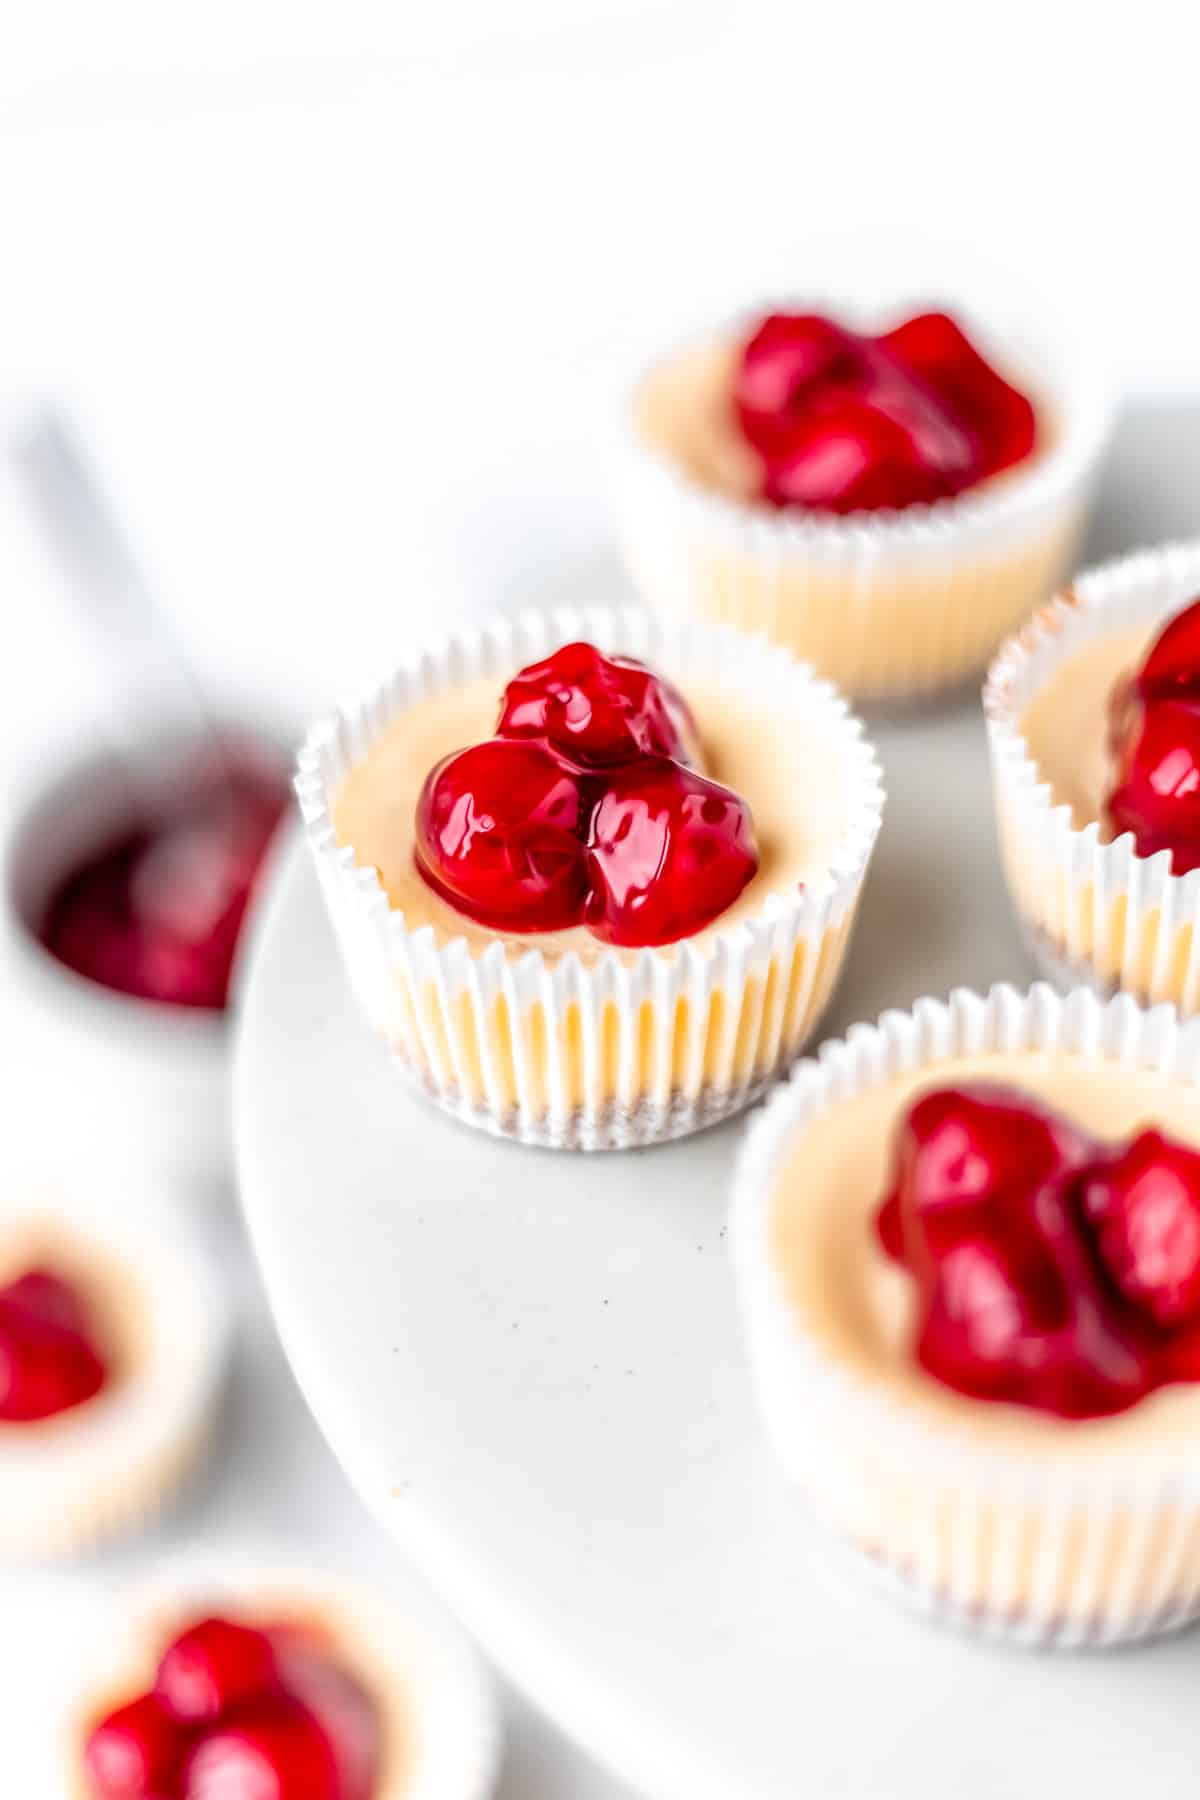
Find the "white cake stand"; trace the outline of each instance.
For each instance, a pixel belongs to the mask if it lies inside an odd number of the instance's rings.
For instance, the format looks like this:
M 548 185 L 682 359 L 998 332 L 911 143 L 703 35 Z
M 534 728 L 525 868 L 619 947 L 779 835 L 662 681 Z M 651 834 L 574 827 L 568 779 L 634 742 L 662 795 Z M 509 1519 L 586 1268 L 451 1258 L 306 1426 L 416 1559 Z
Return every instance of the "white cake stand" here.
M 1059 1656 L 990 1648 L 906 1615 L 844 1565 L 773 1464 L 752 1406 L 724 1240 L 726 1192 L 738 1125 L 657 1150 L 589 1157 L 535 1151 L 490 1140 L 449 1122 L 406 1094 L 351 1003 L 306 863 L 292 859 L 261 921 L 238 1069 L 239 1153 L 246 1208 L 284 1340 L 315 1414 L 367 1502 L 431 1573 L 494 1657 L 582 1742 L 634 1784 L 665 1800 L 829 1800 L 988 1800 L 1086 1789 L 1097 1800 L 1125 1798 L 1133 1769 L 1144 1792 L 1182 1794 L 1194 1783 L 1200 1637 L 1184 1637 L 1134 1652 Z M 975 706 L 882 731 L 890 807 L 832 1029 L 955 983 L 1028 978 L 996 863 L 982 724 Z

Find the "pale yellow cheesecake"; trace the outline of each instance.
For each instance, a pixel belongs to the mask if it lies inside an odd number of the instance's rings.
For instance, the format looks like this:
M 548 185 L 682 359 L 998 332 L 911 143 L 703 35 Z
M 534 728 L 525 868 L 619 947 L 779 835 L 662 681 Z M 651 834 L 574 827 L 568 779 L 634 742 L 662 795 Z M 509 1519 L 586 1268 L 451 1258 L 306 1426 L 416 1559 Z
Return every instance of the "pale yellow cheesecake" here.
M 11 1417 L 17 1382 L 38 1377 L 22 1368 L 19 1323 L 15 1346 L 5 1342 L 7 1416 L 0 1416 L 0 1555 L 19 1558 L 70 1556 L 152 1523 L 171 1501 L 208 1448 L 220 1396 L 228 1339 L 228 1307 L 200 1251 L 161 1241 L 154 1218 L 82 1171 L 57 1177 L 26 1171 L 0 1208 L 0 1310 L 6 1310 L 23 1280 L 50 1286 L 52 1308 L 82 1309 L 87 1342 L 100 1361 L 101 1381 L 93 1395 L 53 1411 L 37 1404 L 35 1417 Z M 0 1322 L 0 1338 L 7 1339 L 8 1321 Z
M 742 1302 L 767 1422 L 784 1461 L 823 1518 L 912 1599 L 957 1619 L 1028 1640 L 1103 1642 L 1144 1635 L 1186 1621 L 1200 1611 L 1200 1385 L 1175 1380 L 1109 1416 L 1077 1417 L 964 1392 L 929 1371 L 917 1357 L 917 1287 L 909 1270 L 886 1253 L 880 1233 L 880 1210 L 893 1182 L 898 1134 L 916 1099 L 936 1091 L 999 1083 L 1100 1141 L 1116 1143 L 1152 1125 L 1193 1150 L 1200 1149 L 1200 1038 L 1119 1000 L 1105 1004 L 1083 990 L 1064 1000 L 1038 988 L 1027 997 L 1000 988 L 985 999 L 961 993 L 946 1008 L 924 1001 L 914 1015 L 893 1015 L 801 1067 L 756 1124 L 740 1170 L 733 1225 Z
M 165 1786 L 163 1800 L 175 1792 L 302 1792 L 322 1800 L 485 1800 L 492 1788 L 499 1749 L 498 1721 L 486 1677 L 470 1650 L 452 1629 L 425 1617 L 410 1617 L 350 1585 L 306 1571 L 252 1565 L 237 1550 L 207 1571 L 192 1559 L 165 1570 L 125 1598 L 131 1614 L 107 1634 L 93 1684 L 68 1707 L 62 1744 L 67 1788 L 76 1800 L 101 1800 L 96 1771 L 121 1770 L 138 1756 Z
M 1071 566 L 1082 532 L 1106 433 L 1105 412 L 1084 369 L 1041 353 L 995 353 L 992 359 L 1036 395 L 1040 424 L 1038 447 L 1026 460 L 935 504 L 840 515 L 767 505 L 759 496 L 762 466 L 737 426 L 731 395 L 745 332 L 725 331 L 666 353 L 645 373 L 631 397 L 623 475 L 623 542 L 632 574 L 651 605 L 764 632 L 809 660 L 856 701 L 901 706 L 955 688 L 980 673 L 1004 636 L 1049 595 Z
M 419 685 L 403 673 L 361 708 L 317 728 L 302 756 L 299 793 L 327 899 L 360 1000 L 411 1078 L 457 1117 L 521 1140 L 570 1147 L 617 1147 L 680 1135 L 742 1106 L 797 1054 L 825 1008 L 843 960 L 883 803 L 878 764 L 840 697 L 781 651 L 726 630 L 661 625 L 642 612 L 538 617 L 440 647 Z M 492 927 L 431 884 L 418 864 L 416 815 L 423 788 L 443 757 L 491 738 L 504 688 L 522 666 L 585 630 L 608 651 L 628 651 L 678 687 L 692 713 L 704 776 L 741 797 L 753 820 L 757 867 L 733 900 L 698 929 L 650 945 L 604 940 L 585 924 L 530 931 Z

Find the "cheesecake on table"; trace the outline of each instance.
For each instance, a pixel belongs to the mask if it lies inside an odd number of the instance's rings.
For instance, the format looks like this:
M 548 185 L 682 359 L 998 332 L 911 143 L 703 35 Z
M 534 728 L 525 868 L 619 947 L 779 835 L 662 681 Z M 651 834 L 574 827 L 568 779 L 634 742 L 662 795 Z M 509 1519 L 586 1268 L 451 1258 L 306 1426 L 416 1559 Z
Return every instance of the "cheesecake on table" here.
M 623 486 L 625 547 L 634 577 L 652 605 L 765 631 L 813 662 L 855 700 L 901 706 L 952 690 L 980 672 L 1004 635 L 1045 598 L 1068 570 L 1083 524 L 1107 430 L 1105 406 L 1078 354 L 1003 342 L 953 310 L 922 310 L 865 321 L 855 313 L 806 306 L 768 312 L 665 353 L 639 382 L 631 402 Z
M 817 1023 L 839 972 L 883 805 L 878 764 L 836 692 L 779 649 L 712 627 L 661 625 L 642 612 L 534 617 L 432 648 L 356 707 L 315 728 L 301 756 L 298 790 L 323 886 L 357 995 L 412 1082 L 456 1116 L 496 1133 L 557 1147 L 621 1147 L 681 1135 L 743 1106 L 792 1060 Z

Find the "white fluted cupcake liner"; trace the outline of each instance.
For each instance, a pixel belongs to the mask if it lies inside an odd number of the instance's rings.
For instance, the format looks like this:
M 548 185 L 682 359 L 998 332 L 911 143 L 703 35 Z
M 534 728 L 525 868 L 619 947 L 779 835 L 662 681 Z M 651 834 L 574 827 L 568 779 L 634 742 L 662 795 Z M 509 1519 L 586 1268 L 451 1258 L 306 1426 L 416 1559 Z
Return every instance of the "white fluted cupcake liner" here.
M 1045 974 L 1060 983 L 1085 982 L 1103 993 L 1126 990 L 1145 1003 L 1172 1002 L 1188 1015 L 1200 1010 L 1200 870 L 1176 877 L 1167 850 L 1146 858 L 1137 853 L 1131 833 L 1107 842 L 1101 822 L 1075 825 L 1070 806 L 1057 803 L 1046 771 L 1038 767 L 1021 729 L 1026 709 L 1068 658 L 1110 634 L 1153 629 L 1200 593 L 1200 542 L 1133 554 L 1082 574 L 1002 648 L 991 669 L 984 692 L 998 830 L 1011 894 L 1032 953 Z
M 487 1800 L 495 1784 L 502 1747 L 499 1712 L 489 1675 L 467 1640 L 443 1613 L 426 1602 L 418 1608 L 336 1576 L 314 1572 L 309 1561 L 283 1562 L 277 1544 L 257 1551 L 239 1543 L 217 1554 L 198 1552 L 172 1558 L 127 1587 L 121 1619 L 109 1620 L 79 1676 L 80 1691 L 69 1703 L 63 1738 L 68 1790 L 80 1800 L 91 1800 L 81 1770 L 81 1748 L 89 1728 L 110 1709 L 150 1685 L 159 1656 L 173 1634 L 196 1616 L 215 1610 L 251 1623 L 313 1620 L 329 1631 L 350 1672 L 363 1682 L 379 1706 L 384 1738 L 383 1762 L 374 1800 Z
M 793 1060 L 824 1010 L 839 972 L 882 815 L 883 789 L 877 757 L 839 694 L 780 649 L 729 630 L 660 619 L 637 609 L 570 609 L 498 620 L 414 653 L 379 688 L 313 729 L 301 751 L 296 785 L 306 832 L 350 978 L 368 1018 L 384 1033 L 406 1078 L 453 1117 L 527 1144 L 592 1150 L 649 1144 L 689 1133 L 747 1106 Z M 771 894 L 757 915 L 691 942 L 654 949 L 551 956 L 497 941 L 480 952 L 462 938 L 442 942 L 428 925 L 414 931 L 388 902 L 375 868 L 359 865 L 352 847 L 339 844 L 331 821 L 335 796 L 349 771 L 408 706 L 475 676 L 495 676 L 498 695 L 515 671 L 580 636 L 643 659 L 688 688 L 689 675 L 717 677 L 818 726 L 825 739 L 842 746 L 847 792 L 846 825 L 827 873 L 799 892 Z
M 93 1400 L 45 1421 L 0 1425 L 0 1558 L 49 1559 L 79 1556 L 114 1538 L 147 1528 L 160 1517 L 204 1458 L 217 1421 L 230 1340 L 229 1306 L 205 1252 L 182 1241 L 177 1221 L 167 1243 L 156 1209 L 131 1210 L 126 1193 L 107 1194 L 92 1169 L 81 1168 L 57 1177 L 13 1176 L 0 1215 L 0 1268 L 16 1276 L 36 1260 L 62 1266 L 80 1280 L 110 1356 L 110 1378 Z
M 885 1379 L 850 1367 L 831 1354 L 787 1290 L 772 1244 L 773 1198 L 778 1177 L 811 1121 L 870 1089 L 955 1059 L 995 1051 L 1049 1051 L 1102 1059 L 1196 1084 L 1200 1106 L 1200 1024 L 1181 1024 L 1173 1007 L 1142 1010 L 1126 995 L 1105 1002 L 1085 988 L 1063 998 L 1041 983 L 1025 994 L 998 985 L 985 997 L 960 989 L 945 1003 L 924 998 L 908 1013 L 891 1012 L 801 1063 L 750 1127 L 735 1177 L 731 1232 L 739 1295 L 760 1403 L 777 1453 L 816 1509 L 890 1589 L 925 1611 L 993 1636 L 1028 1644 L 1103 1646 L 1160 1634 L 1200 1617 L 1200 1437 L 1115 1446 L 1091 1439 L 1086 1455 L 1075 1456 L 1063 1435 L 1015 1443 L 968 1429 L 988 1403 L 952 1396 L 958 1405 L 928 1410 L 902 1404 Z M 1062 1430 L 1103 1430 L 1102 1421 Z
M 725 621 L 783 642 L 857 702 L 893 707 L 922 702 L 978 678 L 1002 638 L 1049 596 L 1073 564 L 1109 435 L 1109 408 L 1096 374 L 1074 343 L 1053 345 L 1028 330 L 1006 334 L 995 360 L 1018 371 L 1053 430 L 1051 441 L 1024 464 L 960 496 L 928 505 L 838 517 L 786 509 L 723 494 L 699 481 L 665 445 L 652 441 L 638 418 L 655 383 L 678 357 L 694 356 L 704 345 L 678 349 L 641 378 L 626 424 L 620 474 L 621 533 L 631 573 L 649 603 L 669 611 Z M 743 323 L 711 341 L 737 343 L 747 334 Z M 972 338 L 989 347 L 991 335 L 970 324 Z

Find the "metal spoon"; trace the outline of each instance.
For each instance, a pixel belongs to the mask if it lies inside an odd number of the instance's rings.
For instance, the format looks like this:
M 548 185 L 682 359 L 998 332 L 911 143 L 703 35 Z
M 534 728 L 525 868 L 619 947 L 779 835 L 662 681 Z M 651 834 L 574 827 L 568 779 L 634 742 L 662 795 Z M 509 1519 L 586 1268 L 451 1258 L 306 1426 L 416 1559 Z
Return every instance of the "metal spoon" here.
M 178 765 L 167 745 L 201 754 L 220 779 L 227 770 L 225 748 L 181 646 L 110 507 L 67 420 L 53 408 L 42 407 L 18 434 L 13 451 L 66 580 L 66 590 L 106 672 L 109 728 L 143 808 L 153 816 L 167 815 L 178 789 Z

